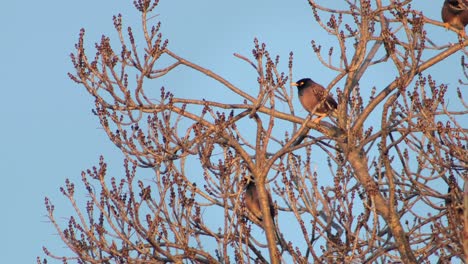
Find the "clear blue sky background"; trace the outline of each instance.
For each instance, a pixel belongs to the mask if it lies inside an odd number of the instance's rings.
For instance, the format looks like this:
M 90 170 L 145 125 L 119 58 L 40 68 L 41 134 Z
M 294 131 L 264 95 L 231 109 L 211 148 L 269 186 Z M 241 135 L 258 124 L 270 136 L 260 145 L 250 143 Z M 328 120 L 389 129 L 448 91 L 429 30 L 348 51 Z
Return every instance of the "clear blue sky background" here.
M 37 255 L 44 257 L 41 247 L 45 245 L 54 250 L 63 251 L 63 245 L 45 216 L 44 197 L 49 196 L 56 206 L 57 214 L 63 217 L 71 214 L 70 207 L 63 199 L 58 190 L 67 177 L 79 183 L 81 171 L 97 164 L 100 155 L 104 155 L 110 166 L 110 172 L 121 176 L 121 161 L 123 157 L 107 138 L 90 110 L 94 103 L 84 89 L 68 79 L 67 72 L 73 71 L 68 55 L 73 51 L 80 27 L 86 29 L 86 38 L 89 45 L 99 40 L 102 33 L 115 37 L 111 16 L 122 12 L 125 24 L 139 28 L 140 21 L 131 1 L 91 0 L 73 1 L 51 0 L 47 1 L 5 1 L 0 4 L 1 39 L 0 44 L 1 110 L 2 116 L 0 134 L 0 170 L 1 174 L 0 195 L 2 237 L 0 241 L 0 253 L 2 263 L 33 263 Z M 256 83 L 248 65 L 233 57 L 232 53 L 237 52 L 250 57 L 254 36 L 267 43 L 271 53 L 281 55 L 284 63 L 290 51 L 295 53 L 295 77 L 309 76 L 326 85 L 335 76 L 318 63 L 310 46 L 310 39 L 327 39 L 314 22 L 308 3 L 304 0 L 286 1 L 282 0 L 266 1 L 215 1 L 162 0 L 158 11 L 164 36 L 170 40 L 170 48 L 179 54 L 217 72 L 238 85 Z M 456 85 L 456 78 L 461 70 L 458 65 L 459 53 L 442 64 L 434 74 L 445 78 L 450 85 Z M 190 74 L 178 75 L 173 73 L 167 80 L 187 86 L 187 97 L 200 93 L 200 87 L 194 87 L 195 77 Z M 418 0 L 412 6 L 420 6 L 426 15 L 434 19 L 439 19 L 441 1 Z M 377 72 L 366 88 L 385 85 L 385 72 Z M 434 36 L 455 41 L 455 33 L 434 28 Z M 283 69 L 287 71 L 286 62 Z

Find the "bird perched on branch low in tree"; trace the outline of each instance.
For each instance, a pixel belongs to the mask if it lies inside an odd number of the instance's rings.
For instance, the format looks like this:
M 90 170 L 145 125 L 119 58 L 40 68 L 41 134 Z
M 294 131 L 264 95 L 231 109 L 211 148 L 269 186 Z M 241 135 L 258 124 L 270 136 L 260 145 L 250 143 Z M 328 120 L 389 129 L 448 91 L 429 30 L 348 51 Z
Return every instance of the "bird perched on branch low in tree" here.
M 245 195 L 245 205 L 249 212 L 255 217 L 257 221 L 261 223 L 263 219 L 263 215 L 261 209 L 257 190 L 254 181 L 250 180 L 249 181 L 246 186 Z M 266 193 L 268 194 L 268 201 L 270 209 L 270 213 L 273 220 L 276 215 L 275 210 L 275 208 L 273 204 L 272 198 L 270 193 Z
M 247 184 L 245 188 L 244 198 L 244 202 L 247 209 L 250 213 L 249 214 L 256 219 L 251 219 L 252 221 L 264 229 L 263 222 L 263 213 L 262 213 L 259 199 L 257 189 L 255 182 L 251 179 L 247 179 Z M 267 190 L 268 199 L 268 203 L 271 217 L 273 221 L 274 229 L 277 243 L 283 248 L 287 248 L 287 244 L 277 228 L 274 220 L 276 216 L 276 212 L 271 195 Z
M 441 13 L 443 22 L 444 22 L 447 29 L 451 26 L 460 31 L 461 36 L 465 34 L 464 28 L 468 23 L 468 0 L 445 0 L 442 9 Z
M 336 110 L 338 105 L 334 98 L 331 96 L 323 86 L 315 82 L 309 78 L 299 79 L 297 82 L 292 82 L 290 86 L 297 86 L 298 90 L 299 99 L 302 105 L 309 113 L 314 114 L 318 116 L 313 122 L 317 123 L 326 116 L 331 115 L 336 117 Z

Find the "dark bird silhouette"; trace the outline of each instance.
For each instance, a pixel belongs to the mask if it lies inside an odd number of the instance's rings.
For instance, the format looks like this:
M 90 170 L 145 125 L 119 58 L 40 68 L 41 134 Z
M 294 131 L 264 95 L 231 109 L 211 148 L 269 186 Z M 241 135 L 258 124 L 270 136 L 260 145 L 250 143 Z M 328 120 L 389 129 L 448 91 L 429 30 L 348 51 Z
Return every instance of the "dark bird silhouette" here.
M 297 86 L 298 90 L 299 99 L 302 105 L 309 113 L 314 114 L 318 116 L 313 122 L 317 123 L 326 116 L 331 115 L 336 116 L 337 103 L 331 95 L 327 93 L 327 90 L 322 86 L 309 78 L 304 78 L 290 84 L 293 86 Z
M 465 217 L 464 195 L 464 191 L 460 188 L 454 179 L 449 179 L 448 185 L 449 185 L 446 198 L 445 199 L 445 203 L 447 211 L 446 215 L 448 223 L 448 228 L 452 234 L 450 239 L 452 242 L 454 248 L 463 248 Z
M 443 22 L 444 22 L 447 29 L 451 26 L 461 31 L 464 36 L 465 32 L 464 29 L 468 22 L 468 0 L 445 0 L 442 9 L 441 13 Z
M 264 228 L 262 225 L 263 217 L 262 213 L 259 199 L 258 194 L 255 183 L 251 180 L 248 181 L 245 192 L 244 199 L 245 205 L 247 209 L 250 213 L 256 219 L 250 219 L 255 223 L 261 227 Z M 268 191 L 267 193 L 268 197 L 268 201 L 270 212 L 272 218 L 275 231 L 276 240 L 279 245 L 283 248 L 287 248 L 287 244 L 277 228 L 274 221 L 275 215 L 276 217 L 276 212 L 271 195 Z
M 246 187 L 245 196 L 245 205 L 249 212 L 255 217 L 258 222 L 262 222 L 263 218 L 263 215 L 261 209 L 257 191 L 256 186 L 254 182 L 250 180 L 247 185 Z M 273 220 L 276 214 L 272 199 L 270 193 L 266 193 L 268 194 L 268 200 L 270 209 L 270 213 Z

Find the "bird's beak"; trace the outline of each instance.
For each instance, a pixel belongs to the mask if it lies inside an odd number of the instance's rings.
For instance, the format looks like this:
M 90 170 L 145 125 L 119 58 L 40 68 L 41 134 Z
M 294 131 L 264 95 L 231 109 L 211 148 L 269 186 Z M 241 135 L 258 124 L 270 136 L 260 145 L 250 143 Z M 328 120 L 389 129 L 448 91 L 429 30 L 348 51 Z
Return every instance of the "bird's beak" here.
M 290 85 L 293 86 L 297 86 L 299 85 L 295 82 L 291 82 Z

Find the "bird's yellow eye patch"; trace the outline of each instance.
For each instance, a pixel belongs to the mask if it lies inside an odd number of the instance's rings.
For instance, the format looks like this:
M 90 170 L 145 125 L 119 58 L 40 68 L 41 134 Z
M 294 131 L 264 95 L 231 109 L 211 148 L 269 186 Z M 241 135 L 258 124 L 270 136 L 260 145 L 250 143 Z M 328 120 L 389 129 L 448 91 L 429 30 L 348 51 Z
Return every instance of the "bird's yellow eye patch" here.
M 302 86 L 304 83 L 305 82 L 300 82 L 299 81 L 298 86 Z

